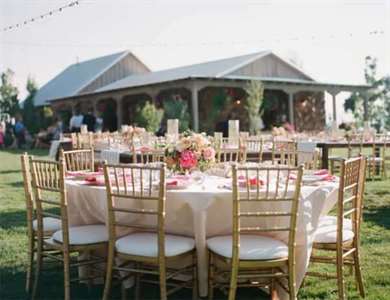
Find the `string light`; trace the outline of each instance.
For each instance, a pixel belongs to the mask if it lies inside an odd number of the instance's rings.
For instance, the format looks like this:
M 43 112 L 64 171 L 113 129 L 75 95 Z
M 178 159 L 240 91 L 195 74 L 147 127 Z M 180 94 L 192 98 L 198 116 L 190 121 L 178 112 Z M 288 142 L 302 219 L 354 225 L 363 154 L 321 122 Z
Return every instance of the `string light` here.
M 284 37 L 267 39 L 263 39 L 240 41 L 215 41 L 205 42 L 207 41 L 199 42 L 181 42 L 163 43 L 159 42 L 141 43 L 125 43 L 121 44 L 105 43 L 44 43 L 9 41 L 1 41 L 0 44 L 6 45 L 46 47 L 90 47 L 95 48 L 99 47 L 103 48 L 107 47 L 112 48 L 113 46 L 125 48 L 161 48 L 174 47 L 178 48 L 185 47 L 192 47 L 197 46 L 204 47 L 208 46 L 223 47 L 237 45 L 263 44 L 269 46 L 270 43 L 278 43 L 290 41 L 293 42 L 309 41 L 318 42 L 326 40 L 333 40 L 341 38 L 349 38 L 347 39 L 362 37 L 372 37 L 384 35 L 385 31 L 381 29 L 376 30 L 372 30 L 365 33 L 361 33 L 357 34 L 349 32 L 326 35 L 311 36 L 302 36 Z
M 65 9 L 73 7 L 79 5 L 79 1 L 73 1 L 66 5 L 50 11 L 39 16 L 35 17 L 33 17 L 24 21 L 13 25 L 7 26 L 2 29 L 4 32 L 19 28 L 28 24 L 40 20 L 38 19 L 43 19 L 46 17 L 51 16 L 54 14 L 61 12 Z

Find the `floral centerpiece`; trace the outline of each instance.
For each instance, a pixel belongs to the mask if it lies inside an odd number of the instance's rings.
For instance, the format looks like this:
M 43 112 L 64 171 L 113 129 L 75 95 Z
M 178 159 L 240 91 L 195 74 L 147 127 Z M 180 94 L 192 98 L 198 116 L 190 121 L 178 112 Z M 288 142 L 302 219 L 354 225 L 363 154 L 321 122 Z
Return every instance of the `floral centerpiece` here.
M 215 161 L 215 155 L 216 153 L 209 140 L 204 134 L 198 134 L 190 132 L 185 132 L 177 141 L 169 143 L 166 147 L 165 154 L 167 167 L 174 172 L 187 173 L 197 169 L 204 171 L 211 167 Z

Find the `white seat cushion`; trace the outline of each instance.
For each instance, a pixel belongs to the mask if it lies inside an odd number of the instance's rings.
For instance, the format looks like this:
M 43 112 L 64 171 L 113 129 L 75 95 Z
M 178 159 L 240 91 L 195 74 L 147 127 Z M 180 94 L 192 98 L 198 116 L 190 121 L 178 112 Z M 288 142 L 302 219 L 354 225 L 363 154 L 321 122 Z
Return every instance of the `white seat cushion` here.
M 317 243 L 336 243 L 337 239 L 337 218 L 332 216 L 326 216 L 321 218 L 319 224 L 315 237 L 314 242 Z M 353 239 L 354 233 L 352 230 L 352 224 L 350 219 L 344 219 L 343 238 L 343 242 Z
M 50 217 L 46 217 L 44 218 L 43 219 L 43 227 L 44 231 L 49 232 L 54 232 L 60 229 L 61 229 L 61 220 L 54 218 Z M 37 220 L 33 220 L 33 225 L 32 223 L 33 229 L 35 232 L 38 228 L 38 224 Z
M 319 227 L 327 226 L 332 225 L 337 225 L 337 217 L 335 216 L 330 216 L 326 215 L 328 216 L 321 217 L 319 221 Z M 344 229 L 352 230 L 352 221 L 353 220 L 344 218 Z
M 84 225 L 86 226 L 69 227 L 69 241 L 70 245 L 83 245 L 99 243 L 108 241 L 108 230 L 105 225 Z M 55 232 L 52 237 L 54 241 L 61 243 L 63 242 L 62 230 L 58 230 L 60 231 Z
M 131 234 L 121 238 L 116 241 L 116 248 L 118 252 L 126 254 L 133 255 L 151 257 L 158 257 L 158 235 L 154 233 L 146 233 L 137 233 Z M 195 246 L 195 242 L 194 239 L 186 237 L 166 234 L 165 237 L 165 256 L 170 257 L 182 254 L 192 250 Z
M 240 243 L 239 258 L 242 260 L 268 260 L 281 258 L 288 257 L 288 246 L 283 242 L 273 238 L 254 235 L 240 235 Z M 232 236 L 231 235 L 227 236 L 220 236 L 211 238 L 207 240 L 207 245 L 209 249 L 215 253 L 228 258 L 232 258 Z

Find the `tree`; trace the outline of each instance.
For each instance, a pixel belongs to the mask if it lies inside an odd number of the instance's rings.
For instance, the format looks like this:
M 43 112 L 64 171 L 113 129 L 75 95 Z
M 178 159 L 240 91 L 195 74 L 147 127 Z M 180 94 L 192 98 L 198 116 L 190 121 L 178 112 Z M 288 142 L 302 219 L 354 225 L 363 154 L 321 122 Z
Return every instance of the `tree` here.
M 19 111 L 18 90 L 12 83 L 12 79 L 14 75 L 13 71 L 8 68 L 5 72 L 1 73 L 0 97 L 0 118 L 2 119 L 8 116 L 15 116 Z
M 258 129 L 259 129 L 259 125 L 261 121 L 261 113 L 260 109 L 263 101 L 264 87 L 261 81 L 251 80 L 247 85 L 245 89 L 247 95 L 245 107 L 248 113 L 249 121 L 249 130 L 251 134 L 255 134 Z
M 157 132 L 160 126 L 164 113 L 165 112 L 161 109 L 157 109 L 155 105 L 147 101 L 141 109 L 140 108 L 137 115 L 139 116 L 137 122 L 139 126 L 145 127 L 147 131 L 155 133 L 156 132 Z
M 179 129 L 181 132 L 189 129 L 190 120 L 190 116 L 188 112 L 188 106 L 187 102 L 182 100 L 183 99 L 170 99 L 163 102 L 164 104 L 165 119 L 179 119 Z
M 22 111 L 24 124 L 31 133 L 37 133 L 41 127 L 42 126 L 41 121 L 39 109 L 34 105 L 34 97 L 37 91 L 37 85 L 34 79 L 30 77 L 27 79 L 27 83 L 26 88 L 28 92 L 28 95 L 25 100 L 23 105 L 23 109 Z
M 351 111 L 353 114 L 357 124 L 361 127 L 366 119 L 371 122 L 371 124 L 379 130 L 383 128 L 390 129 L 390 76 L 386 76 L 381 78 L 377 78 L 377 59 L 368 56 L 366 57 L 365 76 L 366 83 L 372 87 L 367 91 L 352 93 L 350 97 L 345 101 L 344 106 L 345 111 Z M 364 99 L 367 99 L 366 108 L 365 105 Z

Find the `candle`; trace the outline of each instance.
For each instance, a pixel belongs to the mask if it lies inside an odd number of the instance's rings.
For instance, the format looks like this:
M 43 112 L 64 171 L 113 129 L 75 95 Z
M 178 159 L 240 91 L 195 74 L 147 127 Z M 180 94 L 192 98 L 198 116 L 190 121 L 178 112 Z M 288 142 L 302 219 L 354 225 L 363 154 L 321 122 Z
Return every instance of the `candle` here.
M 167 132 L 168 136 L 170 136 L 174 138 L 175 140 L 178 139 L 179 133 L 179 120 L 177 119 L 168 119 L 167 122 Z
M 88 129 L 87 125 L 81 125 L 80 129 L 80 133 L 83 134 L 84 134 L 88 133 Z
M 121 132 L 124 133 L 128 131 L 129 127 L 128 125 L 121 125 Z
M 228 124 L 229 128 L 228 131 L 229 139 L 229 143 L 232 144 L 238 144 L 239 134 L 239 120 L 229 120 Z

